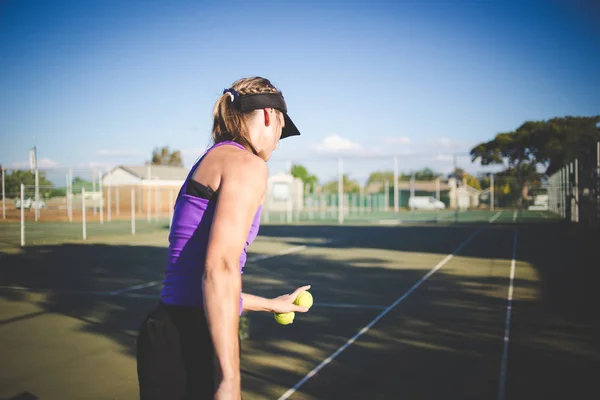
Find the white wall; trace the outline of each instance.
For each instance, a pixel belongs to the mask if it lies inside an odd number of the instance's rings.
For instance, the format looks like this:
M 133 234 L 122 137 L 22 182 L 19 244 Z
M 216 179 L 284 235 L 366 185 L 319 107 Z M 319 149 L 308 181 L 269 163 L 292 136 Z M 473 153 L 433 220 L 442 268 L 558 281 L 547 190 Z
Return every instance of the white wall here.
M 301 210 L 303 207 L 303 192 L 304 190 L 302 180 L 295 178 L 291 175 L 283 173 L 279 173 L 271 176 L 268 179 L 266 195 L 265 201 L 262 207 L 266 210 L 275 211 L 282 211 Z

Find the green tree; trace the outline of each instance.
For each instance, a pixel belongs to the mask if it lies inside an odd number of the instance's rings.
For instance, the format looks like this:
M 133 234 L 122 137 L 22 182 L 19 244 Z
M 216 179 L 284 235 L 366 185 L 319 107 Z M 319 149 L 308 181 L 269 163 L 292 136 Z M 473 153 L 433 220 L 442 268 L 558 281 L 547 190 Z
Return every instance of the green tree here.
M 430 181 L 434 180 L 442 175 L 442 174 L 438 173 L 434 171 L 428 167 L 425 167 L 424 169 L 414 172 L 415 180 L 420 181 Z
M 360 193 L 360 184 L 354 180 L 350 179 L 347 175 L 343 175 L 343 180 L 342 178 L 343 186 L 343 193 Z M 323 186 L 324 192 L 334 194 L 338 194 L 338 181 L 337 179 L 327 183 Z
M 367 185 L 374 183 L 383 183 L 387 180 L 390 184 L 394 184 L 393 183 L 394 176 L 393 171 L 375 171 L 370 174 L 367 181 Z
M 82 188 L 86 188 L 84 189 L 89 192 L 93 191 L 94 187 L 93 183 L 91 181 L 87 181 L 82 178 L 78 176 L 77 176 L 73 178 L 72 185 L 72 191 L 75 193 L 80 193 Z
M 151 164 L 156 165 L 165 165 L 183 167 L 183 163 L 181 153 L 178 149 L 171 152 L 168 146 L 165 146 L 161 148 L 156 148 L 153 150 Z
M 466 185 L 478 190 L 482 190 L 481 181 L 476 177 L 468 173 L 463 169 L 458 167 L 448 175 L 451 177 L 455 177 L 459 182 L 465 181 Z M 489 183 L 488 186 L 489 188 Z
M 26 186 L 34 187 L 35 183 L 35 174 L 29 171 L 20 170 L 16 170 L 6 174 L 5 179 L 5 191 L 7 197 L 20 197 L 20 185 L 23 184 Z M 39 183 L 40 187 L 45 187 L 40 189 L 40 197 L 48 197 L 43 193 L 52 191 L 48 187 L 54 188 L 53 183 L 47 179 L 44 172 L 38 172 L 39 176 Z M 28 187 L 26 197 L 31 192 Z
M 296 164 L 293 164 L 291 168 L 291 175 L 297 178 L 301 179 L 305 186 L 309 185 L 311 193 L 316 184 L 318 183 L 318 178 L 314 175 L 310 174 L 304 166 Z
M 501 164 L 505 166 L 504 172 L 516 182 L 516 188 L 514 192 L 519 193 L 517 203 L 522 205 L 522 200 L 526 199 L 530 185 L 540 179 L 538 168 L 545 170 L 544 174 L 549 175 L 559 170 L 562 166 L 576 158 L 591 159 L 590 154 L 594 151 L 596 143 L 600 138 L 600 115 L 592 117 L 565 117 L 539 121 L 528 121 L 524 123 L 514 131 L 497 134 L 493 140 L 479 144 L 471 149 L 471 158 L 473 162 L 479 160 L 482 165 Z

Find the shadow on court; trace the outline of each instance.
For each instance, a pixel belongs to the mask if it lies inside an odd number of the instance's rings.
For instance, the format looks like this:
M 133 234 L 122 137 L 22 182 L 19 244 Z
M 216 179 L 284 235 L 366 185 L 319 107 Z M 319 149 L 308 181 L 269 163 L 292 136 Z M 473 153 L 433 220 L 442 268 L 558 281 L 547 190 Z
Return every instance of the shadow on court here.
M 2 314 L 0 337 L 4 345 L 0 357 L 6 360 L 0 378 L 0 397 L 31 393 L 41 397 L 135 397 L 137 393 L 135 363 L 135 334 L 145 314 L 156 304 L 154 299 L 110 296 L 107 292 L 162 279 L 167 250 L 161 247 L 88 244 L 68 244 L 54 246 L 24 247 L 20 253 L 0 253 L 2 271 L 1 285 L 54 290 L 48 291 L 0 290 Z M 244 274 L 244 290 L 266 296 L 277 296 L 305 284 L 312 284 L 316 304 L 308 314 L 298 314 L 292 326 L 279 326 L 269 314 L 253 314 L 250 318 L 250 338 L 243 342 L 244 399 L 274 399 L 293 385 L 381 313 L 382 309 L 344 307 L 348 305 L 388 306 L 423 277 L 435 265 L 473 233 L 477 226 L 423 227 L 262 226 L 261 237 L 287 238 L 290 246 L 306 244 L 297 238 L 329 239 L 333 243 L 317 245 L 301 252 L 248 264 Z M 292 398 L 450 398 L 496 398 L 501 353 L 514 225 L 506 225 L 488 226 L 452 260 L 336 359 L 305 384 Z M 598 365 L 598 320 L 592 306 L 599 297 L 593 288 L 599 251 L 575 233 L 566 233 L 563 226 L 547 224 L 542 228 L 535 225 L 519 225 L 518 264 L 531 264 L 536 274 L 516 276 L 506 398 L 522 398 L 547 394 L 597 393 L 591 374 Z M 71 380 L 84 382 L 78 387 L 66 384 Z

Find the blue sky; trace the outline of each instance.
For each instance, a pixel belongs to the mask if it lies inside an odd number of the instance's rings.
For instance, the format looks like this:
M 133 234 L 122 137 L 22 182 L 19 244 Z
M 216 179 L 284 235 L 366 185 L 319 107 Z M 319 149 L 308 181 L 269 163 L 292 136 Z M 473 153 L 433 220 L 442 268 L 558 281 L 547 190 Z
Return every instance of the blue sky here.
M 284 92 L 290 114 L 304 135 L 284 140 L 270 163 L 275 173 L 291 160 L 304 164 L 319 175 L 335 174 L 338 156 L 343 155 L 345 170 L 362 177 L 370 170 L 393 167 L 391 155 L 398 155 L 401 171 L 429 166 L 445 173 L 452 167 L 452 153 L 464 154 L 477 143 L 491 139 L 496 133 L 516 129 L 523 121 L 569 115 L 598 115 L 600 111 L 600 9 L 589 1 L 478 1 L 438 0 L 378 2 L 188 1 L 28 1 L 5 0 L 0 3 L 0 162 L 8 168 L 27 167 L 29 149 L 36 143 L 41 165 L 53 169 L 100 167 L 106 169 L 119 164 L 144 164 L 155 147 L 166 145 L 182 151 L 187 167 L 209 146 L 212 106 L 224 88 L 240 77 L 258 75 L 268 78 Z M 467 158 L 459 157 L 459 164 L 475 172 L 483 168 L 469 165 Z M 358 156 L 372 157 L 360 162 Z

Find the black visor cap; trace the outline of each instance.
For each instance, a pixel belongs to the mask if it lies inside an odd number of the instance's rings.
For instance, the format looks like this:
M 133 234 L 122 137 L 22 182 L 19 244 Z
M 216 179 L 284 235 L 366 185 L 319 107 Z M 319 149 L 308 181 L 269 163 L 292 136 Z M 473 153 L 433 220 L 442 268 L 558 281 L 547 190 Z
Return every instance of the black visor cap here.
M 267 108 L 275 108 L 282 112 L 284 116 L 285 125 L 282 131 L 281 139 L 292 136 L 299 136 L 300 132 L 287 113 L 287 107 L 283 96 L 279 93 L 261 93 L 257 94 L 252 94 L 241 96 L 239 98 L 240 111 L 244 111 Z

